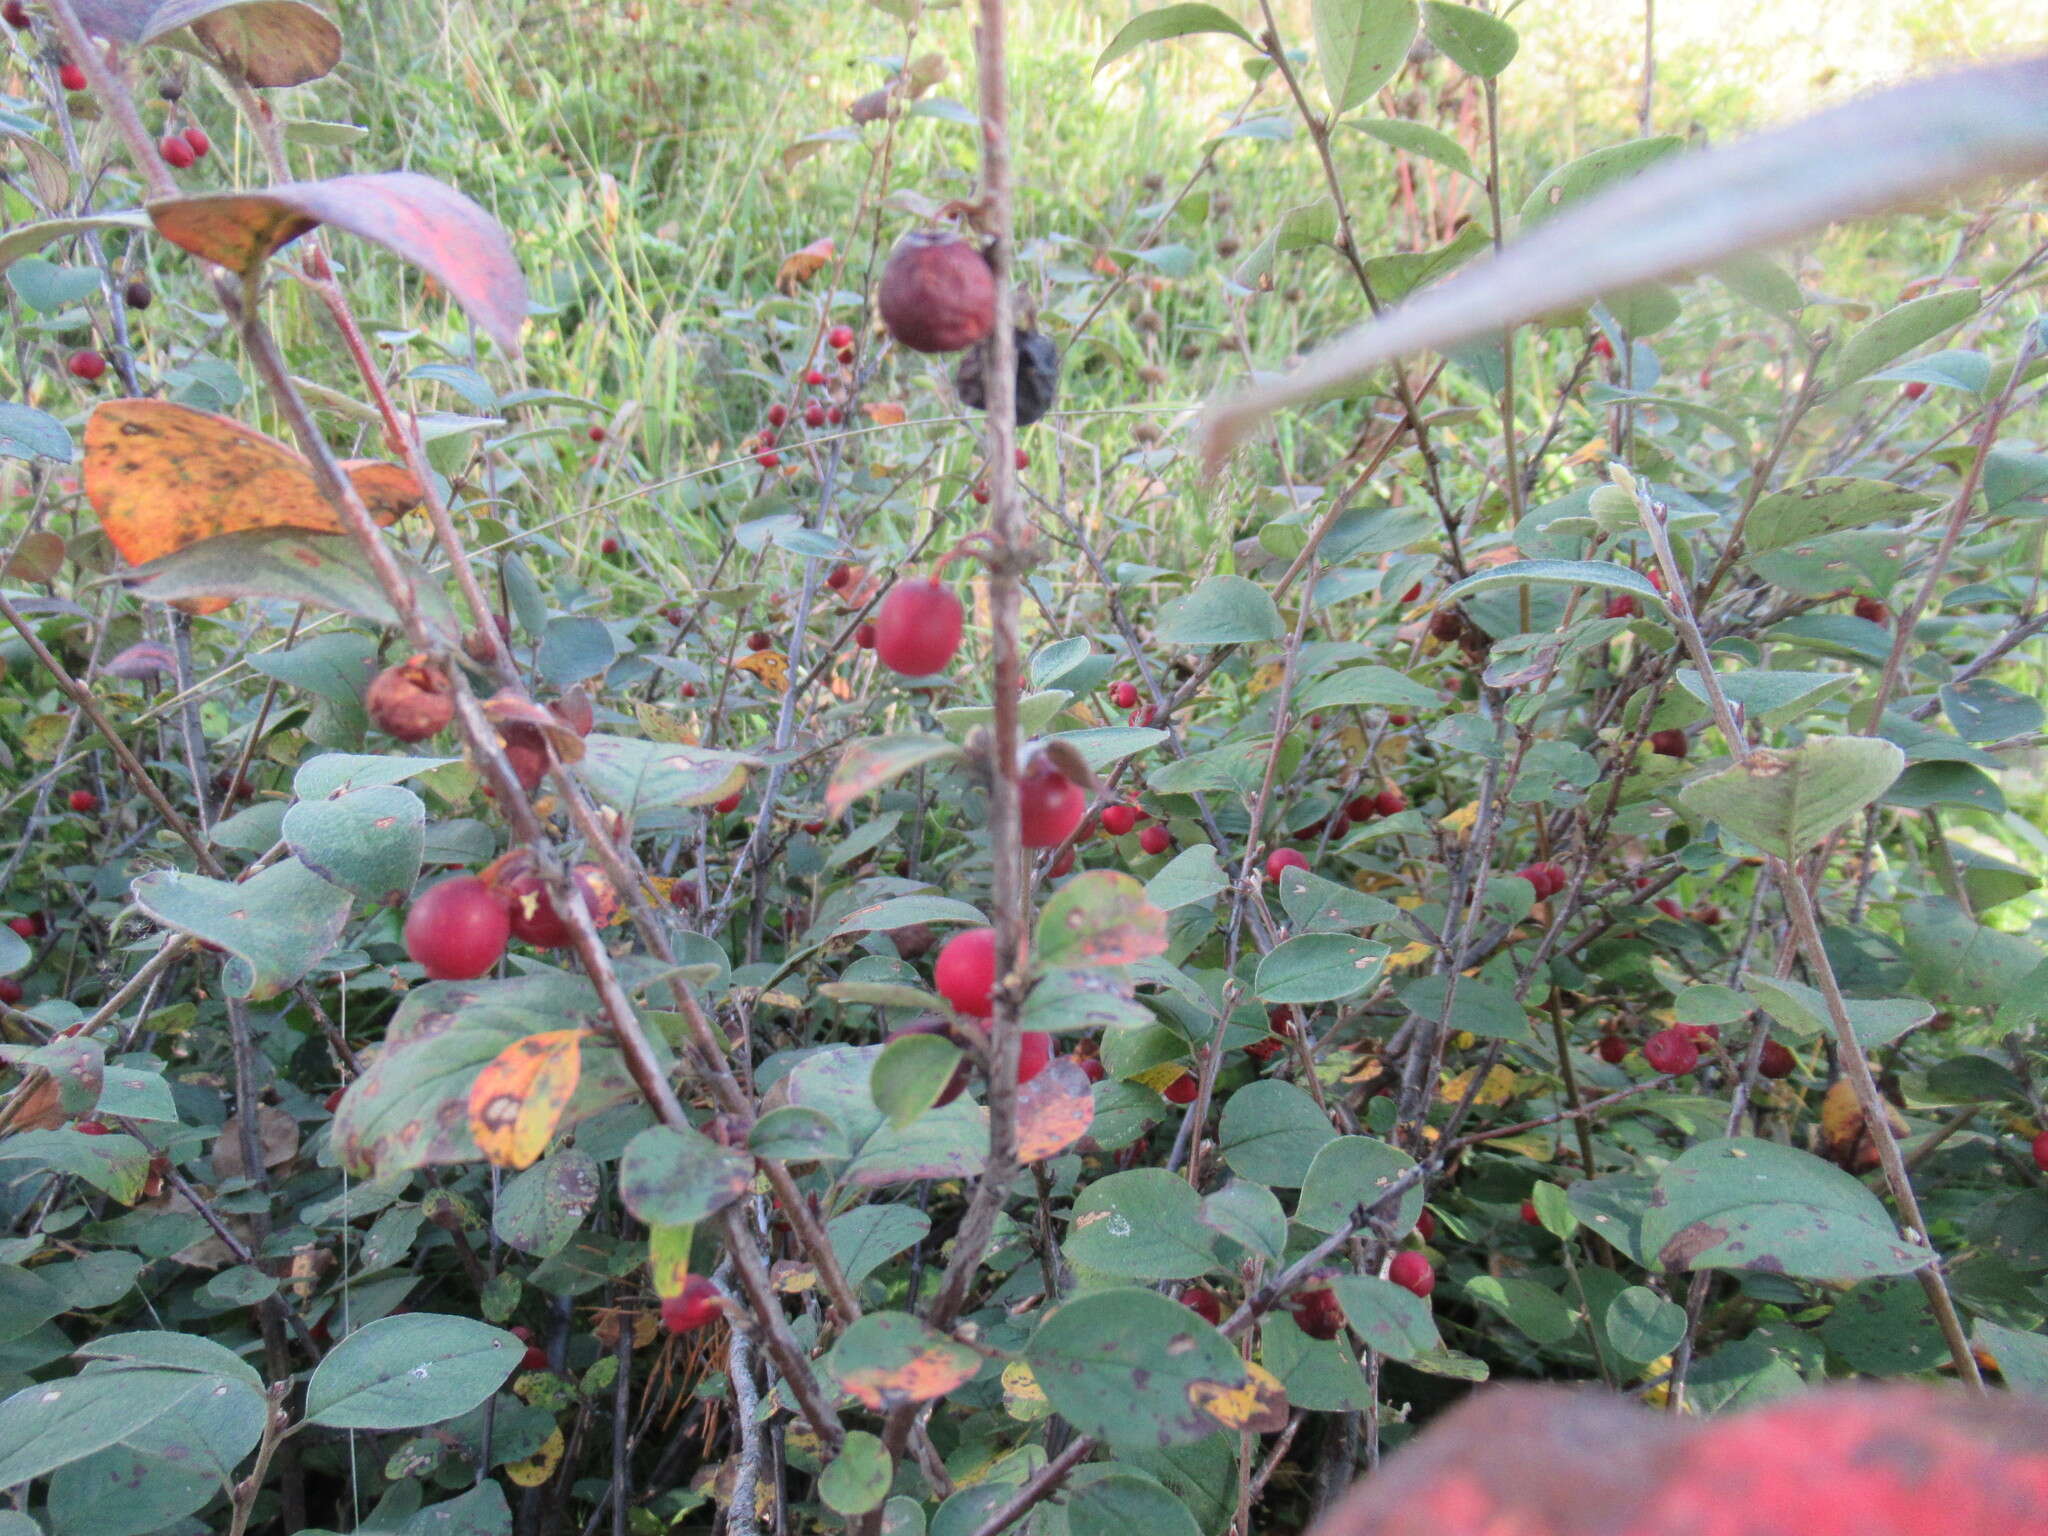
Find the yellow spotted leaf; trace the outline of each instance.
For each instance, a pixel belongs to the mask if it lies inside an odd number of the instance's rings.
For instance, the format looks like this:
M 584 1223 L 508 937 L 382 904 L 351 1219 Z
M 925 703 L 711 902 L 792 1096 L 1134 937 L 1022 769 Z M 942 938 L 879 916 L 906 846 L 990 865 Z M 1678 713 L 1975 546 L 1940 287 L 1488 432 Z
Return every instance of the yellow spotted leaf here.
M 1163 1092 L 1188 1073 L 1187 1069 L 1177 1063 L 1168 1062 L 1159 1064 L 1132 1075 L 1129 1080 L 1139 1083 L 1158 1092 Z
M 648 1236 L 650 1274 L 657 1295 L 665 1299 L 680 1295 L 690 1274 L 689 1261 L 695 1226 L 688 1224 L 664 1224 L 651 1227 Z
M 1035 1422 L 1049 1415 L 1052 1410 L 1049 1401 L 1027 1361 L 1017 1360 L 1006 1366 L 1001 1375 L 1005 1411 L 1013 1418 L 1021 1422 Z
M 677 745 L 696 745 L 698 737 L 696 732 L 682 717 L 671 711 L 644 701 L 636 701 L 633 706 L 634 714 L 644 736 L 651 740 Z
M 780 653 L 771 651 L 751 652 L 735 661 L 735 667 L 756 676 L 771 692 L 784 693 L 788 686 L 788 659 Z
M 539 1487 L 550 1479 L 562 1460 L 566 1450 L 566 1440 L 563 1432 L 558 1425 L 532 1457 L 506 1464 L 506 1475 L 518 1486 L 530 1488 Z
M 576 1090 L 581 1070 L 581 1043 L 590 1032 L 579 1028 L 537 1033 L 506 1047 L 480 1071 L 470 1090 L 468 1105 L 471 1132 L 487 1161 L 520 1170 L 534 1163 L 546 1146 Z
M 1447 831 L 1461 834 L 1469 831 L 1476 821 L 1479 809 L 1478 801 L 1473 801 L 1449 813 L 1440 820 L 1439 826 Z
M 1514 1096 L 1518 1080 L 1515 1072 L 1504 1065 L 1495 1065 L 1487 1074 L 1474 1100 L 1475 1105 L 1492 1107 L 1505 1104 Z M 1474 1068 L 1442 1081 L 1439 1092 L 1440 1099 L 1450 1103 L 1462 1102 L 1478 1069 Z
M 815 1265 L 792 1260 L 778 1260 L 771 1267 L 770 1276 L 771 1286 L 777 1293 L 788 1295 L 800 1294 L 815 1289 L 820 1280 Z
M 1197 1379 L 1187 1384 L 1188 1401 L 1228 1430 L 1243 1430 L 1258 1433 L 1273 1433 L 1285 1428 L 1288 1421 L 1288 1403 L 1282 1383 L 1257 1363 L 1246 1362 L 1247 1382 L 1235 1387 L 1217 1381 Z
M 1425 963 L 1435 954 L 1434 947 L 1422 941 L 1414 941 L 1389 954 L 1384 963 L 1388 971 L 1404 969 Z
M 1255 695 L 1269 691 L 1278 686 L 1285 674 L 1285 665 L 1279 662 L 1269 662 L 1255 669 L 1247 682 L 1248 693 Z

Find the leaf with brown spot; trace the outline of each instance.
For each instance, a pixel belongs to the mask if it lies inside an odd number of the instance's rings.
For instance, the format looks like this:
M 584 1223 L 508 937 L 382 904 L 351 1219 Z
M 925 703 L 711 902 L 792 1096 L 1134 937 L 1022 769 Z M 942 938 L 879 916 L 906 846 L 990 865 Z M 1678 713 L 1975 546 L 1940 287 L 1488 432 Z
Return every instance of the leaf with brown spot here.
M 516 354 L 527 310 L 527 288 L 504 230 L 486 210 L 464 195 L 428 177 L 405 171 L 276 185 L 259 192 L 218 194 L 159 200 L 147 209 L 160 234 L 189 252 L 245 277 L 289 243 L 324 223 L 379 244 L 436 280 L 508 354 Z
M 575 1092 L 581 1072 L 581 1045 L 591 1032 L 573 1028 L 539 1033 L 508 1045 L 478 1073 L 468 1095 L 470 1131 L 488 1162 L 523 1169 L 535 1161 L 554 1133 Z
M 818 273 L 834 256 L 836 249 L 834 241 L 829 237 L 824 237 L 787 256 L 780 265 L 775 282 L 778 291 L 792 295 L 797 287 Z
M 844 1390 L 873 1411 L 940 1399 L 976 1377 L 983 1361 L 976 1351 L 940 1333 L 905 1312 L 869 1313 L 849 1327 L 829 1356 L 828 1368 Z
M 1238 1385 L 1198 1378 L 1187 1385 L 1188 1400 L 1224 1428 L 1262 1434 L 1279 1432 L 1288 1423 L 1288 1403 L 1284 1388 L 1272 1374 L 1256 1362 L 1246 1362 L 1247 1380 Z
M 1023 1164 L 1036 1163 L 1060 1153 L 1084 1136 L 1092 1124 L 1094 1107 L 1091 1081 L 1074 1062 L 1063 1058 L 1052 1062 L 1018 1090 L 1016 1108 L 1017 1156 Z
M 95 407 L 85 430 L 84 490 L 112 545 L 129 564 L 139 566 L 208 539 L 251 530 L 290 529 L 326 534 L 343 533 L 339 519 L 319 491 L 307 461 L 289 446 L 226 417 L 161 400 L 117 399 Z M 386 525 L 421 503 L 422 490 L 407 469 L 373 461 L 350 461 L 344 466 L 377 521 Z M 224 599 L 210 599 L 206 612 L 226 605 Z
M 266 1169 L 279 1167 L 291 1161 L 299 1147 L 298 1123 L 285 1111 L 272 1105 L 261 1106 L 257 1124 L 260 1153 Z M 239 1116 L 231 1115 L 222 1125 L 212 1148 L 213 1168 L 217 1179 L 244 1178 L 249 1174 L 243 1155 Z
M 144 44 L 171 42 L 210 60 L 216 55 L 253 87 L 270 88 L 296 86 L 324 77 L 339 64 L 343 50 L 340 29 L 325 14 L 302 0 L 162 0 L 149 15 L 138 41 Z M 191 46 L 173 35 L 188 29 L 198 46 Z

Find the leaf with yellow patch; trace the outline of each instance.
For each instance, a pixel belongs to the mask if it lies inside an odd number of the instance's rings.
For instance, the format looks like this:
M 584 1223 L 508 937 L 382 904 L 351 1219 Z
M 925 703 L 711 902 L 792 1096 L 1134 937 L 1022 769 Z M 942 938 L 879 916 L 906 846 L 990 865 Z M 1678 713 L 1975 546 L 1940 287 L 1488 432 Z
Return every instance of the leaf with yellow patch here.
M 1027 1361 L 1017 1360 L 1005 1366 L 1001 1378 L 1005 1411 L 1013 1419 L 1026 1423 L 1035 1422 L 1051 1414 L 1051 1405 Z
M 649 1265 L 650 1274 L 657 1295 L 665 1299 L 680 1295 L 690 1274 L 689 1260 L 694 1231 L 694 1224 L 653 1224 L 648 1231 Z
M 1278 1379 L 1257 1363 L 1247 1361 L 1246 1368 L 1248 1379 L 1240 1385 L 1200 1379 L 1189 1382 L 1186 1393 L 1191 1404 L 1217 1421 L 1224 1429 L 1249 1431 L 1255 1433 L 1276 1433 L 1288 1423 L 1288 1404 L 1285 1391 Z
M 1470 831 L 1476 821 L 1479 809 L 1478 801 L 1473 801 L 1449 813 L 1439 821 L 1439 826 L 1445 831 L 1460 834 Z
M 907 410 L 901 403 L 889 401 L 867 403 L 863 408 L 872 424 L 882 427 L 901 425 L 907 418 Z
M 1385 960 L 1385 968 L 1389 971 L 1404 969 L 1425 963 L 1435 954 L 1435 947 L 1423 941 L 1414 941 L 1390 953 Z
M 581 1075 L 581 1045 L 591 1032 L 581 1028 L 536 1033 L 509 1045 L 481 1069 L 470 1090 L 468 1104 L 471 1134 L 489 1162 L 522 1170 L 536 1160 L 552 1136 L 574 1094 Z
M 940 1333 L 906 1312 L 869 1313 L 849 1327 L 829 1356 L 828 1368 L 844 1390 L 870 1410 L 883 1410 L 940 1399 L 976 1377 L 983 1361 L 976 1351 Z
M 735 667 L 756 677 L 771 691 L 778 694 L 788 691 L 788 660 L 783 654 L 771 651 L 751 652 L 735 661 Z
M 1140 1072 L 1129 1075 L 1127 1079 L 1162 1093 L 1182 1078 L 1190 1075 L 1187 1068 L 1176 1062 L 1166 1062 L 1147 1068 Z
M 1515 1094 L 1518 1079 L 1515 1072 L 1504 1065 L 1496 1065 L 1488 1071 L 1473 1101 L 1475 1105 L 1491 1107 L 1507 1103 Z M 1446 1103 L 1461 1103 L 1477 1071 L 1476 1067 L 1440 1082 L 1439 1097 Z
M 551 1478 L 565 1455 L 566 1441 L 562 1430 L 558 1425 L 533 1455 L 522 1460 L 506 1464 L 506 1474 L 515 1485 L 528 1488 L 539 1487 Z

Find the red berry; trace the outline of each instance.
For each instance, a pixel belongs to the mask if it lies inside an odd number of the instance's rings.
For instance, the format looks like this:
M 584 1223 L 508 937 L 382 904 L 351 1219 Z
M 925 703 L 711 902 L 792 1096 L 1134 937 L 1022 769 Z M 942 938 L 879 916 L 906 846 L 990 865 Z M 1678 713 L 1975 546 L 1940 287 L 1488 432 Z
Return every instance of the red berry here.
M 1882 626 L 1888 626 L 1891 618 L 1891 612 L 1887 605 L 1873 597 L 1863 596 L 1857 599 L 1854 606 L 1854 616 Z
M 826 337 L 826 344 L 835 351 L 847 349 L 853 346 L 856 336 L 850 327 L 843 325 L 836 325 L 829 330 Z M 820 375 L 814 382 L 822 384 L 824 380 Z
M 973 487 L 971 493 L 973 500 L 984 505 L 989 502 L 991 493 L 988 484 L 984 482 L 977 482 Z
M 1775 1040 L 1767 1040 L 1761 1050 L 1758 1067 L 1760 1075 L 1767 1079 L 1776 1080 L 1789 1076 L 1797 1066 L 1796 1058 L 1790 1050 Z
M 602 425 L 593 425 L 588 430 L 587 435 L 589 440 L 594 443 L 601 443 L 607 439 L 607 430 Z
M 806 385 L 813 388 L 823 387 L 828 381 L 827 376 L 823 371 L 814 368 L 806 371 L 804 378 Z
M 1635 597 L 1624 593 L 1610 600 L 1605 609 L 1604 616 L 1609 619 L 1631 618 L 1637 615 L 1638 607 Z
M 110 1134 L 110 1128 L 97 1119 L 81 1119 L 75 1123 L 75 1128 L 79 1133 L 90 1136 L 102 1136 Z
M 1076 862 L 1076 852 L 1075 845 L 1069 843 L 1059 854 L 1048 870 L 1048 878 L 1061 879 L 1072 871 Z
M 85 90 L 88 84 L 87 77 L 82 67 L 72 63 L 65 63 L 60 67 L 59 74 L 60 83 L 67 92 L 77 92 Z
M 781 464 L 780 455 L 772 451 L 763 451 L 756 455 L 756 463 L 760 468 L 773 470 Z
M 18 937 L 32 941 L 41 937 L 46 930 L 41 914 L 31 914 L 8 919 L 8 926 Z
M 805 407 L 804 416 L 805 424 L 811 428 L 820 428 L 826 423 L 826 409 L 821 405 L 813 401 Z
M 934 968 L 934 986 L 956 1011 L 970 1017 L 985 1018 L 992 1016 L 993 1006 L 991 994 L 996 980 L 995 937 L 992 927 L 969 928 L 949 939 L 941 949 Z
M 1904 386 L 1903 393 L 1908 400 L 1917 400 L 1924 396 L 1929 386 L 1923 381 L 1910 381 Z
M 1324 1276 L 1317 1276 L 1304 1283 L 1289 1299 L 1289 1313 L 1296 1326 L 1309 1337 L 1322 1341 L 1330 1341 L 1339 1337 L 1345 1327 L 1342 1306 Z
M 906 237 L 888 258 L 876 293 L 880 318 L 900 345 L 922 353 L 956 352 L 974 345 L 990 334 L 994 323 L 996 290 L 993 271 L 978 249 L 948 232 L 921 231 Z
M 1658 911 L 1667 917 L 1675 921 L 1683 921 L 1685 915 L 1682 909 L 1674 899 L 1667 897 L 1659 897 L 1653 904 Z
M 1418 1217 L 1415 1229 L 1416 1234 L 1425 1244 L 1433 1242 L 1438 1229 L 1438 1223 L 1433 1213 L 1425 1208 Z
M 871 650 L 876 647 L 878 639 L 876 626 L 871 622 L 864 622 L 856 628 L 854 639 L 858 648 Z
M 1092 1083 L 1104 1081 L 1106 1075 L 1106 1067 L 1098 1055 L 1081 1056 L 1077 1055 L 1069 1058 Z
M 1146 826 L 1139 834 L 1139 841 L 1142 851 L 1149 855 L 1159 855 L 1165 853 L 1172 845 L 1172 837 L 1167 828 L 1161 825 L 1155 824 Z
M 839 351 L 836 355 L 838 361 L 843 365 L 850 365 L 855 361 L 856 353 L 850 346 Z
M 1105 807 L 1100 818 L 1103 829 L 1111 835 L 1120 837 L 1129 833 L 1137 822 L 1138 813 L 1136 808 L 1125 804 L 1116 804 Z
M 1645 573 L 1650 583 L 1655 590 L 1662 594 L 1666 589 L 1661 567 L 1653 567 Z
M 1378 793 L 1375 800 L 1376 808 L 1381 816 L 1392 816 L 1406 809 L 1408 803 L 1404 794 L 1400 789 L 1390 788 Z
M 545 1349 L 530 1343 L 525 1350 L 521 1360 L 520 1369 L 528 1371 L 549 1369 L 549 1358 Z
M 1689 914 L 1692 920 L 1707 926 L 1718 925 L 1723 919 L 1724 915 L 1719 905 L 1709 902 L 1700 902 Z
M 1410 724 L 1410 716 L 1404 713 L 1390 713 L 1387 718 L 1389 726 L 1395 728 L 1404 728 Z
M 0 19 L 4 19 L 9 26 L 17 30 L 26 30 L 33 24 L 23 0 L 4 0 L 4 4 L 0 4 Z
M 828 423 L 832 425 L 841 424 L 844 418 L 842 409 L 835 405 L 828 408 L 826 413 Z
M 1653 732 L 1649 741 L 1653 754 L 1682 759 L 1688 755 L 1689 741 L 1682 729 L 1666 729 Z
M 1216 1293 L 1204 1285 L 1196 1284 L 1182 1288 L 1178 1298 L 1182 1304 L 1212 1326 L 1219 1326 L 1223 1316 L 1221 1303 Z
M 11 1007 L 19 1004 L 24 996 L 24 991 L 20 983 L 11 977 L 0 977 L 0 1003 Z
M 1618 1064 L 1624 1060 L 1628 1052 L 1628 1042 L 1619 1035 L 1603 1035 L 1596 1047 L 1596 1052 L 1602 1061 L 1611 1064 Z
M 1194 1102 L 1199 1093 L 1199 1077 L 1190 1071 L 1185 1073 L 1161 1091 L 1167 1102 L 1179 1105 L 1186 1105 Z
M 78 789 L 70 792 L 68 798 L 69 808 L 74 812 L 82 814 L 91 814 L 99 808 L 98 796 L 89 790 Z
M 210 139 L 203 129 L 195 125 L 184 130 L 183 137 L 195 157 L 204 158 L 210 151 L 211 146 Z
M 696 697 L 698 691 L 694 683 L 685 681 L 680 687 L 679 696 L 685 699 L 692 699 Z
M 734 791 L 733 793 L 714 803 L 712 808 L 714 813 L 722 815 L 730 814 L 738 810 L 740 806 L 742 795 L 742 791 Z
M 484 975 L 502 957 L 512 931 L 505 903 L 480 877 L 469 875 L 446 880 L 421 894 L 409 909 L 404 928 L 405 945 L 411 958 L 434 980 L 472 979 Z
M 766 632 L 757 630 L 753 632 L 747 637 L 746 644 L 748 650 L 758 653 L 767 651 L 772 645 L 772 639 Z
M 1052 1057 L 1052 1035 L 1042 1031 L 1023 1031 L 1019 1039 L 1019 1056 L 1017 1082 L 1019 1086 L 1029 1082 L 1045 1070 Z
M 1598 356 L 1604 359 L 1612 359 L 1614 355 L 1614 350 L 1611 342 L 1605 334 L 1596 334 L 1592 343 L 1592 351 Z
M 1527 866 L 1516 872 L 1517 876 L 1530 883 L 1538 900 L 1546 899 L 1560 892 L 1566 884 L 1566 875 L 1562 868 L 1554 863 L 1538 862 Z
M 875 623 L 876 651 L 884 665 L 903 676 L 926 676 L 941 671 L 951 662 L 959 646 L 964 626 L 964 611 L 957 595 L 935 578 L 906 578 L 893 586 L 877 612 Z
M 607 536 L 600 541 L 600 552 L 602 556 L 609 557 L 618 555 L 620 548 L 617 538 Z
M 693 910 L 698 902 L 698 891 L 693 877 L 687 874 L 672 881 L 668 894 L 671 905 L 682 910 Z
M 1428 1298 L 1436 1285 L 1436 1275 L 1426 1255 L 1419 1250 L 1405 1249 L 1393 1256 L 1387 1275 L 1389 1280 L 1421 1298 Z
M 1087 793 L 1063 774 L 1048 755 L 1040 755 L 1027 767 L 1017 786 L 1022 845 L 1031 848 L 1053 847 L 1065 841 L 1081 823 L 1087 806 Z
M 663 1298 L 661 1310 L 662 1325 L 670 1334 L 680 1334 L 696 1331 L 722 1316 L 722 1295 L 712 1281 L 702 1275 L 690 1275 L 685 1280 L 680 1294 Z
M 1309 860 L 1300 850 L 1291 848 L 1279 848 L 1270 854 L 1265 867 L 1268 881 L 1278 884 L 1285 869 L 1294 868 L 1306 871 L 1310 868 Z
M 2031 1147 L 2033 1158 L 2038 1169 L 2048 1173 L 2048 1131 L 2043 1131 L 2034 1138 Z
M 1519 1218 L 1522 1224 L 1529 1225 L 1540 1225 L 1540 1219 L 1533 1201 L 1525 1199 L 1520 1203 Z
M 843 590 L 854 580 L 854 572 L 851 566 L 842 563 L 834 566 L 828 574 L 826 580 L 827 586 L 835 591 Z
M 788 408 L 782 403 L 778 402 L 771 405 L 766 413 L 767 419 L 771 427 L 779 428 L 785 424 L 788 419 Z
M 385 669 L 371 682 L 363 700 L 371 723 L 385 733 L 405 742 L 418 742 L 434 736 L 452 722 L 455 707 L 449 677 L 422 653 Z
M 567 948 L 573 938 L 571 931 L 528 852 L 520 848 L 491 864 L 482 877 L 505 904 L 512 936 L 538 949 Z M 597 864 L 583 863 L 572 868 L 571 877 L 579 887 L 591 919 L 600 927 L 608 923 L 619 907 L 619 900 L 607 876 Z
M 1361 824 L 1372 820 L 1377 814 L 1376 795 L 1364 794 L 1354 798 L 1345 805 L 1344 814 L 1350 821 Z
M 1015 452 L 1014 458 L 1015 468 L 1020 471 L 1027 468 L 1030 462 L 1028 453 L 1019 447 Z
M 1135 708 L 1139 701 L 1138 688 L 1128 680 L 1116 682 L 1111 689 L 1111 702 L 1117 708 L 1127 710 Z
M 1401 600 L 1403 604 L 1412 603 L 1421 597 L 1424 585 L 1420 582 L 1416 582 L 1403 596 Z
M 1691 1033 L 1685 1029 L 1673 1027 L 1656 1031 L 1643 1045 L 1644 1057 L 1653 1070 L 1666 1075 L 1683 1076 L 1695 1070 L 1699 1063 L 1700 1050 Z
M 75 377 L 88 382 L 96 381 L 105 374 L 108 365 L 103 355 L 95 350 L 86 349 L 73 352 L 66 361 L 67 370 Z
M 189 143 L 180 135 L 172 134 L 164 137 L 159 144 L 160 155 L 166 163 L 177 169 L 187 168 L 194 163 L 196 156 Z

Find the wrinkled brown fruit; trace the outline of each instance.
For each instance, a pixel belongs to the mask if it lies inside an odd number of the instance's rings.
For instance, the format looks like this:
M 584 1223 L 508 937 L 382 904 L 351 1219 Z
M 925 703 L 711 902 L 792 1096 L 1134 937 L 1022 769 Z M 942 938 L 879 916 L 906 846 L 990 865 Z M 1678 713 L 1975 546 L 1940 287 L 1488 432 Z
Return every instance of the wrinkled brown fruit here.
M 371 683 L 365 695 L 365 707 L 373 724 L 383 732 L 405 742 L 416 743 L 436 735 L 451 722 L 455 710 L 448 676 L 421 654 L 384 670 Z
M 978 248 L 948 233 L 919 232 L 906 237 L 889 257 L 878 288 L 878 307 L 884 323 L 898 343 L 919 353 L 961 352 L 986 337 L 993 330 L 996 294 L 993 272 Z

